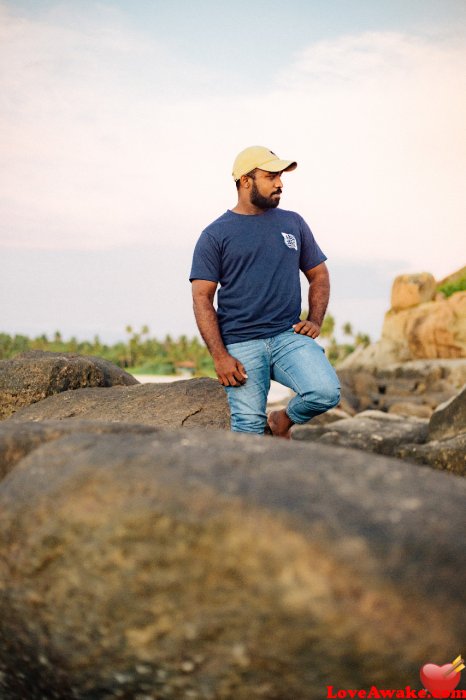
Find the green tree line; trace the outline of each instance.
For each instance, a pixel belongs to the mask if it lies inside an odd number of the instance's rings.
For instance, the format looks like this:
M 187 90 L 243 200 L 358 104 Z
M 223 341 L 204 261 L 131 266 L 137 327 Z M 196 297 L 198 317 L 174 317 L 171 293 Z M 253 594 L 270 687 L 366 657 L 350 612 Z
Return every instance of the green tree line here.
M 148 326 L 144 326 L 138 331 L 127 325 L 126 330 L 126 340 L 111 344 L 106 344 L 96 335 L 93 340 L 79 341 L 74 337 L 66 341 L 58 330 L 50 337 L 44 334 L 34 338 L 23 335 L 10 335 L 6 333 L 0 333 L 0 359 L 10 359 L 21 353 L 34 350 L 74 353 L 85 355 L 93 355 L 106 359 L 123 368 L 138 373 L 171 374 L 176 372 L 180 365 L 188 363 L 196 375 L 207 375 L 214 374 L 213 362 L 207 349 L 198 337 L 189 338 L 184 334 L 176 339 L 167 334 L 162 340 L 151 337 Z
M 126 339 L 111 345 L 103 343 L 97 334 L 92 341 L 78 341 L 74 336 L 66 341 L 58 330 L 51 338 L 44 334 L 34 338 L 23 335 L 10 335 L 6 333 L 0 333 L 0 359 L 10 359 L 21 353 L 34 350 L 75 353 L 83 355 L 92 355 L 104 358 L 121 367 L 134 373 L 147 374 L 173 374 L 185 366 L 198 376 L 215 376 L 212 359 L 204 343 L 196 336 L 189 338 L 185 335 L 174 338 L 167 334 L 163 340 L 152 337 L 148 326 L 143 326 L 139 331 L 130 326 L 126 326 Z M 325 339 L 327 354 L 331 362 L 335 364 L 349 354 L 360 344 L 366 345 L 371 341 L 367 335 L 360 333 L 354 333 L 350 323 L 345 323 L 342 327 L 343 334 L 348 338 L 348 342 L 338 343 L 335 338 L 336 321 L 331 314 L 327 314 L 323 324 L 320 337 Z M 306 318 L 307 312 L 303 312 L 302 318 Z

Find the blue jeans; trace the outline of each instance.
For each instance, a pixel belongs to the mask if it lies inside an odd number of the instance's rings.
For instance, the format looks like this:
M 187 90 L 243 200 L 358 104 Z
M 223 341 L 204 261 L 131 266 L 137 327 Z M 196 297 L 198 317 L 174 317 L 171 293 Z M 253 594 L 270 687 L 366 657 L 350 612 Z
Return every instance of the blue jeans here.
M 266 407 L 267 397 L 272 379 L 292 389 L 296 394 L 289 402 L 285 412 L 294 423 L 302 424 L 333 407 L 340 401 L 340 384 L 335 371 L 327 359 L 323 348 L 311 337 L 295 333 L 292 328 L 274 337 L 227 344 L 226 347 L 229 353 L 244 364 L 248 377 L 243 385 L 225 387 L 231 414 L 231 431 L 263 434 L 267 420 Z

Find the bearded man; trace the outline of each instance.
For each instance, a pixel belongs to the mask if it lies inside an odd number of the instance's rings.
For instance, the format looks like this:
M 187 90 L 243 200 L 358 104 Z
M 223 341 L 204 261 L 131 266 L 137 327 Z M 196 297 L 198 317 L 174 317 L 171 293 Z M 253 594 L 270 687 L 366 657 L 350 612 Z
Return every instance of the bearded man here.
M 236 184 L 238 199 L 236 206 L 226 211 L 203 231 L 195 247 L 190 277 L 196 323 L 212 357 L 219 382 L 225 387 L 231 414 L 231 429 L 236 432 L 263 434 L 268 427 L 274 436 L 289 438 L 292 424 L 303 424 L 337 404 L 340 397 L 339 379 L 317 341 L 328 304 L 330 286 L 326 258 L 305 221 L 299 214 L 278 208 L 283 188 L 282 175 L 295 169 L 297 162 L 281 159 L 266 147 L 254 146 L 245 149 L 235 158 L 232 175 Z M 265 413 L 271 378 L 292 389 L 296 394 L 283 410 Z M 307 319 L 301 322 L 301 301 L 300 270 L 309 282 Z M 214 305 L 214 297 L 219 284 L 217 310 Z

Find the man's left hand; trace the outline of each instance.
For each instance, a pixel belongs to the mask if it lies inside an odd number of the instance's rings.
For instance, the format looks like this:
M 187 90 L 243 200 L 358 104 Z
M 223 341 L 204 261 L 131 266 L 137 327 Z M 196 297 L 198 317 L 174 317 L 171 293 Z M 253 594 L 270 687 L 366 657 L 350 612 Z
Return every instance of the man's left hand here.
M 306 335 L 313 338 L 317 338 L 319 336 L 321 327 L 316 323 L 309 320 L 305 320 L 293 325 L 294 332 L 301 334 Z

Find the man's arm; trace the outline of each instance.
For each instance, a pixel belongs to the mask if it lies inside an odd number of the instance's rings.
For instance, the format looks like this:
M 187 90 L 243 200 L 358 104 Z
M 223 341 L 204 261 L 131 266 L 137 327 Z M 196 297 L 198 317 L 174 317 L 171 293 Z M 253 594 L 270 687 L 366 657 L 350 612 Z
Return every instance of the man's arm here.
M 247 376 L 244 365 L 229 354 L 223 342 L 220 332 L 217 315 L 213 303 L 217 283 L 205 280 L 194 279 L 192 283 L 193 307 L 197 325 L 213 359 L 216 372 L 220 383 L 225 386 L 238 386 L 246 381 Z
M 307 319 L 298 323 L 293 326 L 295 332 L 315 338 L 319 336 L 329 299 L 330 289 L 329 273 L 326 265 L 324 262 L 304 272 L 305 275 L 309 282 L 308 305 L 309 310 Z

